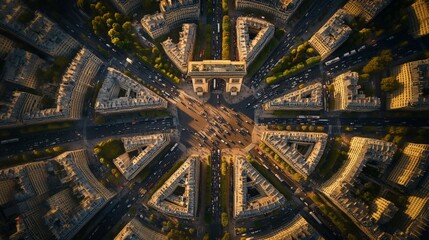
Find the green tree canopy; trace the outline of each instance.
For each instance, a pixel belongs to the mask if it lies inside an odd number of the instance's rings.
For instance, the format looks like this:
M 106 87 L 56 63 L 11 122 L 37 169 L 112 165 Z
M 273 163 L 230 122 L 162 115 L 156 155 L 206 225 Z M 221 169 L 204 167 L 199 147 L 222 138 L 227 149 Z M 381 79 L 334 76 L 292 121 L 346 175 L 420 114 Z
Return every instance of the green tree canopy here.
M 381 90 L 385 92 L 392 92 L 398 89 L 400 85 L 399 81 L 394 77 L 385 77 L 387 78 L 383 78 L 381 82 Z

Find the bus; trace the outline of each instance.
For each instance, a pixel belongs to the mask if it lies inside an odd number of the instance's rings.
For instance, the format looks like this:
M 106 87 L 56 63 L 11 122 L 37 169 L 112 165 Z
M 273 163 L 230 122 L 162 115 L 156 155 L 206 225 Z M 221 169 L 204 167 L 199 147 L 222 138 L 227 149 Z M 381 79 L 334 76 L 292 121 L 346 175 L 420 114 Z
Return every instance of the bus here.
M 281 182 L 283 182 L 285 181 L 281 178 L 280 177 L 277 173 L 275 175 L 277 179 Z
M 218 33 L 220 33 L 220 23 L 217 24 L 218 29 Z
M 19 141 L 19 138 L 13 138 L 11 139 L 3 140 L 0 142 L 2 145 L 5 144 L 14 143 Z
M 319 218 L 315 215 L 313 211 L 310 211 L 309 213 L 315 220 L 318 224 L 322 224 L 322 223 Z
M 170 149 L 170 152 L 173 152 L 178 145 L 178 143 L 173 144 L 175 145 Z
M 264 167 L 265 168 L 268 170 L 269 170 L 268 166 L 264 164 L 262 164 Z
M 272 84 L 271 89 L 274 89 L 280 86 L 280 84 L 275 84 L 277 85 L 273 85 Z
M 328 66 L 339 61 L 340 61 L 340 57 L 336 57 L 336 58 L 330 60 L 326 62 L 325 63 L 326 66 Z

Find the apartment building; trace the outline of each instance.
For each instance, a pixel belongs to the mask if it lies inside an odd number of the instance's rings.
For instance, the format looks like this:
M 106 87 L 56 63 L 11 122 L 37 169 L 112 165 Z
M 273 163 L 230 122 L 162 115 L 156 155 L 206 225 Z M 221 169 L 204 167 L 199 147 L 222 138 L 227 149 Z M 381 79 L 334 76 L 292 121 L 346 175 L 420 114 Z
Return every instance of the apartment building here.
M 138 173 L 152 161 L 170 142 L 170 134 L 154 134 L 152 135 L 140 135 L 132 137 L 125 137 L 121 138 L 126 152 L 113 160 L 114 164 L 127 180 L 131 180 L 136 177 Z
M 340 9 L 309 39 L 309 42 L 312 46 L 320 55 L 322 59 L 325 59 L 347 40 L 352 31 L 352 29 L 345 23 L 348 17 L 348 13 L 344 10 Z
M 130 222 L 128 222 L 116 236 L 113 240 L 125 240 L 138 239 L 163 240 L 167 240 L 167 236 L 164 235 L 160 233 L 158 233 L 143 225 L 137 218 L 133 218 Z
M 44 123 L 51 122 L 69 120 L 77 120 L 81 118 L 86 91 L 95 76 L 100 68 L 102 63 L 103 62 L 87 49 L 83 48 L 75 56 L 62 77 L 61 83 L 57 94 L 55 104 L 56 106 L 52 108 L 40 109 L 37 111 L 28 112 L 23 115 L 23 122 L 30 124 L 34 124 L 44 122 Z
M 124 74 L 113 68 L 109 67 L 107 70 L 107 75 L 98 93 L 95 104 L 95 110 L 97 113 L 104 114 L 120 113 L 152 109 L 166 109 L 168 102 L 164 99 L 139 83 Z
M 353 72 L 349 71 L 340 75 L 333 79 L 332 86 L 334 87 L 334 91 L 332 97 L 334 101 L 334 106 L 333 111 L 354 111 L 363 112 L 374 111 L 379 109 L 381 105 L 380 98 L 374 97 L 368 97 L 360 90 L 361 86 L 357 84 L 359 79 L 359 75 L 357 72 Z
M 410 29 L 409 30 L 411 34 L 415 37 L 419 37 L 424 36 L 429 34 L 429 1 L 427 0 L 416 0 L 408 9 L 410 25 Z
M 253 62 L 262 50 L 270 41 L 274 36 L 274 32 L 275 30 L 274 25 L 264 20 L 252 17 L 238 17 L 236 21 L 237 47 L 238 51 L 239 61 L 245 61 L 248 66 Z M 253 39 L 250 38 L 250 34 L 255 35 Z
M 27 24 L 19 21 L 21 15 L 33 12 L 33 10 L 25 7 L 21 1 L 17 0 L 9 0 L 0 6 L 0 28 L 14 35 L 25 42 L 46 53 L 53 56 L 69 56 L 79 49 L 80 45 L 76 40 L 66 33 L 55 23 L 38 11 L 34 12 L 34 17 Z
M 35 88 L 37 85 L 37 74 L 39 70 L 43 65 L 45 61 L 38 57 L 38 56 L 23 49 L 15 49 L 6 57 L 5 62 L 4 69 L 1 75 L 3 80 L 9 82 L 24 86 L 30 88 Z
M 192 155 L 185 161 L 161 187 L 151 197 L 148 204 L 161 212 L 174 217 L 186 219 L 194 219 L 196 216 L 198 207 L 198 203 L 200 175 L 200 168 L 201 160 L 200 156 Z
M 111 1 L 115 6 L 118 10 L 124 14 L 128 15 L 134 12 L 140 8 L 142 7 L 142 5 L 143 1 L 139 0 L 111 0 Z
M 165 41 L 161 43 L 162 46 L 165 52 L 170 59 L 175 65 L 183 74 L 187 74 L 188 62 L 192 60 L 192 56 L 194 48 L 197 27 L 196 24 L 182 24 L 182 30 L 179 34 L 179 41 L 177 44 L 173 42 L 171 38 L 169 38 Z
M 253 217 L 271 212 L 285 204 L 285 199 L 283 195 L 268 181 L 264 177 L 242 156 L 235 156 L 233 181 L 234 195 L 233 215 L 235 219 L 241 219 Z
M 160 12 L 153 14 L 146 15 L 141 19 L 141 23 L 144 30 L 154 39 L 166 34 L 173 29 L 177 27 L 186 22 L 198 21 L 200 13 L 200 4 L 199 0 L 160 0 Z
M 282 96 L 269 101 L 264 103 L 262 106 L 265 111 L 284 110 L 293 110 L 314 111 L 323 110 L 323 91 L 321 82 L 315 82 L 317 83 L 310 84 L 301 89 L 295 89 L 287 93 Z
M 273 0 L 269 1 L 257 0 L 235 0 L 235 6 L 237 10 L 246 9 L 250 9 L 260 11 L 262 11 L 268 15 L 273 16 L 280 22 L 286 22 L 290 17 L 298 8 L 303 1 L 304 0 Z
M 429 144 L 424 144 L 406 143 L 403 149 L 402 155 L 390 174 L 388 180 L 394 183 L 407 188 L 415 188 L 425 173 L 427 167 L 429 155 Z
M 387 6 L 391 3 L 392 0 L 350 0 L 344 5 L 343 9 L 353 16 L 356 17 L 360 16 L 361 17 L 367 22 L 371 21 L 373 18 Z
M 341 193 L 341 186 L 345 183 L 353 185 L 354 180 L 361 172 L 365 164 L 370 158 L 372 162 L 377 162 L 381 167 L 381 172 L 383 172 L 386 167 L 391 161 L 396 150 L 396 146 L 393 143 L 375 139 L 358 137 L 353 137 L 351 140 L 346 162 L 329 180 L 325 182 L 321 188 L 321 191 L 327 195 L 333 197 Z
M 262 133 L 261 141 L 269 147 L 296 171 L 307 178 L 314 170 L 319 161 L 322 156 L 327 143 L 328 135 L 324 133 L 308 132 L 273 131 L 266 131 Z
M 429 59 L 424 59 L 410 62 L 394 67 L 391 72 L 391 76 L 394 76 L 397 81 L 399 81 L 400 85 L 399 89 L 387 95 L 387 109 L 394 110 L 394 109 L 417 110 L 422 110 L 429 109 L 429 97 L 427 91 L 429 88 Z

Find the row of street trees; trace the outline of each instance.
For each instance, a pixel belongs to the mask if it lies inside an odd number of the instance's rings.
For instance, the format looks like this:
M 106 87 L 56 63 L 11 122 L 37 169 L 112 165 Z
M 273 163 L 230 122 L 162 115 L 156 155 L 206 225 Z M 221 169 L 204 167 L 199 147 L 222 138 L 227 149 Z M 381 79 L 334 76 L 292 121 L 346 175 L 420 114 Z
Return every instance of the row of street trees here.
M 174 82 L 179 84 L 180 80 L 178 76 L 181 74 L 169 60 L 163 59 L 163 56 L 157 47 L 149 48 L 144 47 L 136 40 L 137 36 L 132 27 L 131 18 L 120 13 L 110 9 L 100 1 L 90 5 L 91 13 L 93 18 L 91 22 L 94 33 L 109 38 L 112 44 L 120 48 L 133 53 L 142 60 L 162 72 Z
M 271 72 L 269 77 L 265 80 L 267 84 L 272 84 L 284 78 L 294 74 L 304 69 L 320 62 L 321 58 L 319 54 L 312 48 L 308 42 L 304 42 L 296 48 L 292 49 L 288 54 L 282 57 L 279 63 L 275 66 Z
M 230 58 L 230 32 L 231 28 L 230 23 L 230 19 L 228 15 L 224 15 L 226 16 L 223 16 L 222 27 L 222 59 L 225 60 L 229 60 Z

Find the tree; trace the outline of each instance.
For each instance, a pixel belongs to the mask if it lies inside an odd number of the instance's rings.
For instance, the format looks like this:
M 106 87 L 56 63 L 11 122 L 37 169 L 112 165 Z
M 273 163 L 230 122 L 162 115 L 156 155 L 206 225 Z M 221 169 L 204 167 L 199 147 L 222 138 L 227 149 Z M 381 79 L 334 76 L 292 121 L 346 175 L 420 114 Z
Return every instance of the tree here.
M 299 89 L 302 89 L 306 86 L 303 84 L 299 84 L 298 88 L 299 86 Z
M 155 218 L 154 214 L 151 214 L 149 217 L 149 221 L 152 222 L 153 222 Z
M 105 159 L 104 158 L 100 158 L 99 160 L 101 164 L 104 164 L 105 163 Z
M 122 17 L 123 17 L 121 13 L 117 12 L 114 14 L 114 16 L 117 22 L 121 22 L 122 21 Z
M 228 232 L 225 231 L 223 236 L 222 239 L 223 240 L 230 240 L 230 236 Z
M 84 5 L 85 1 L 86 0 L 77 0 L 76 3 L 77 6 L 82 9 Z
M 193 228 L 189 228 L 189 230 L 188 230 L 191 235 L 195 232 L 195 229 Z
M 94 154 L 97 155 L 101 153 L 101 149 L 97 147 L 95 147 L 94 150 Z
M 389 93 L 394 91 L 398 89 L 400 85 L 399 81 L 394 77 L 385 77 L 387 78 L 383 78 L 381 82 L 381 90 Z
M 208 233 L 205 233 L 203 239 L 204 240 L 209 240 L 210 239 Z
M 122 26 L 122 29 L 127 32 L 130 32 L 131 31 L 131 27 L 132 25 L 130 21 L 126 21 Z
M 229 226 L 228 225 L 228 216 L 226 212 L 222 212 L 221 217 L 221 223 L 223 227 Z

